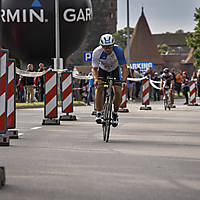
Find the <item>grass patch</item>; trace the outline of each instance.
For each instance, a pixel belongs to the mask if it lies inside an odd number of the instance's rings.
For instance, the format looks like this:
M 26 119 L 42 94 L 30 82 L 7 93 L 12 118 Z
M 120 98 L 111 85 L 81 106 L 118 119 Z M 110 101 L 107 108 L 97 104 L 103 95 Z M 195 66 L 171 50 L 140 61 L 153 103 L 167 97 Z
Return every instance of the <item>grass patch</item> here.
M 44 106 L 44 102 L 36 102 L 32 103 L 16 103 L 16 106 L 19 107 L 32 107 L 37 106 L 35 107 L 40 106 Z M 73 104 L 76 105 L 84 105 L 86 104 L 82 101 L 73 101 Z M 61 105 L 61 101 L 60 102 L 59 100 L 58 105 Z

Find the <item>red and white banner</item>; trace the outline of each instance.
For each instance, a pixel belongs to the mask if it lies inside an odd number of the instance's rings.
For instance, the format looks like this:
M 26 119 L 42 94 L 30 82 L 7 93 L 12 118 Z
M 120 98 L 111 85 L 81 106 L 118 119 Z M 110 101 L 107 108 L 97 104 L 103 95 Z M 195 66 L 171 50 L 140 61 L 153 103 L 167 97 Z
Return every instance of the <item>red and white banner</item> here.
M 8 67 L 8 51 L 6 50 L 0 50 L 0 134 L 6 133 L 7 129 L 7 97 L 8 79 L 7 77 L 8 75 L 7 71 Z
M 9 59 L 8 62 L 8 85 L 7 108 L 7 127 L 8 129 L 12 129 L 15 128 L 16 124 L 16 94 L 15 96 L 16 90 L 15 78 L 15 74 L 16 68 L 15 70 L 16 65 L 15 60 Z
M 145 105 L 149 105 L 149 80 L 147 79 L 143 79 L 145 80 L 142 80 L 143 87 L 142 88 L 142 104 Z
M 73 103 L 72 86 L 72 73 L 67 72 L 63 72 L 61 75 L 61 82 L 62 98 L 62 112 L 64 113 L 68 113 L 73 112 Z
M 47 118 L 57 118 L 58 114 L 58 110 L 57 93 L 57 75 L 58 77 L 57 72 L 47 72 L 45 75 L 45 102 L 44 107 L 45 105 L 44 113 L 44 117 Z
M 195 87 L 195 83 L 196 82 L 192 81 L 190 83 L 190 103 L 196 103 L 196 87 L 195 89 L 196 85 Z

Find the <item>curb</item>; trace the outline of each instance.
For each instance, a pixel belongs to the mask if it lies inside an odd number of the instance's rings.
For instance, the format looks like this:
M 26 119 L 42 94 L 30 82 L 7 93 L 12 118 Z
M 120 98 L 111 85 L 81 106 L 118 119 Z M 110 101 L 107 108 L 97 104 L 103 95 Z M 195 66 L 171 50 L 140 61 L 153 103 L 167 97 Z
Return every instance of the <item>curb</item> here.
M 30 105 L 22 106 L 18 105 L 17 107 L 16 105 L 16 109 L 25 109 L 38 108 L 44 108 L 44 105 Z M 76 103 L 78 104 L 73 104 L 73 106 L 76 106 L 74 107 L 79 106 L 86 106 L 86 104 L 84 103 Z M 61 107 L 61 105 L 58 105 L 58 107 Z

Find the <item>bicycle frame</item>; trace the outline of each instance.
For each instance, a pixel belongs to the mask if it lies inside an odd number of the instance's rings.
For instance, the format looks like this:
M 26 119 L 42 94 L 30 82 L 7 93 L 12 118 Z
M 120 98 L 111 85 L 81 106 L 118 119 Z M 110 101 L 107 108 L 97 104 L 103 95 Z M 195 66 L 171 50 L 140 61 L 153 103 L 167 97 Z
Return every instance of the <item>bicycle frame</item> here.
M 166 80 L 163 85 L 164 91 L 164 96 L 163 100 L 164 102 L 164 108 L 166 111 L 168 107 L 169 111 L 171 107 L 170 106 L 171 102 L 169 92 L 169 88 L 166 84 Z
M 103 140 L 107 142 L 108 142 L 110 133 L 110 127 L 112 119 L 111 117 L 112 109 L 112 87 L 114 83 L 114 80 L 113 79 L 108 77 L 107 81 L 107 85 L 104 84 L 104 87 L 107 87 L 106 94 L 103 95 L 107 95 L 106 96 L 104 104 L 103 121 L 102 125 L 103 131 Z

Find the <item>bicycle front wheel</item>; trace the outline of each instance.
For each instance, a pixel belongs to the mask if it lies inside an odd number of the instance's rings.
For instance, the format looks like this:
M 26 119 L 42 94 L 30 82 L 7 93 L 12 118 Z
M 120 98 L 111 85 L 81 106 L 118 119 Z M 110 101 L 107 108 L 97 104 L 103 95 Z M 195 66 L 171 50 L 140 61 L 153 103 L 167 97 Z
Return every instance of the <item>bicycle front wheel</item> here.
M 108 142 L 110 133 L 111 117 L 112 108 L 112 104 L 108 103 L 105 103 L 104 106 L 104 116 L 102 128 L 103 128 L 103 140 L 107 142 Z

